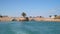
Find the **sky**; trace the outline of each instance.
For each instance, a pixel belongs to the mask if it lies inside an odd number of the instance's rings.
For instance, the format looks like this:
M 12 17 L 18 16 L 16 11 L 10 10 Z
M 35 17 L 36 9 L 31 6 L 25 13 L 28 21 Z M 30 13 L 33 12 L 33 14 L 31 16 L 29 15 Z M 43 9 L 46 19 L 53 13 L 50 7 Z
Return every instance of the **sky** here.
M 0 14 L 2 15 L 6 15 L 16 17 L 20 17 L 22 12 L 24 12 L 28 15 L 26 16 L 41 16 L 48 17 L 50 15 L 60 15 L 60 0 L 0 0 Z

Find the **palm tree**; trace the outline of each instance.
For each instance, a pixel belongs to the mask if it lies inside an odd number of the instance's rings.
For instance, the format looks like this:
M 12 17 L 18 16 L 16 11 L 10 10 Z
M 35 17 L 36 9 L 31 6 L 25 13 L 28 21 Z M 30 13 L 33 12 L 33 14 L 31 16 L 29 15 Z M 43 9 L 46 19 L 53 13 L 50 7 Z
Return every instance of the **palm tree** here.
M 54 15 L 55 19 L 60 19 L 60 15 L 58 16 L 59 15 Z
M 57 15 L 54 15 L 54 17 L 57 17 Z
M 22 14 L 23 17 L 26 17 L 26 13 L 24 11 Z
M 51 18 L 53 16 L 50 15 L 49 17 Z
M 26 19 L 22 21 L 29 21 L 29 19 L 30 18 L 26 17 L 26 13 L 24 12 L 23 11 L 22 16 Z

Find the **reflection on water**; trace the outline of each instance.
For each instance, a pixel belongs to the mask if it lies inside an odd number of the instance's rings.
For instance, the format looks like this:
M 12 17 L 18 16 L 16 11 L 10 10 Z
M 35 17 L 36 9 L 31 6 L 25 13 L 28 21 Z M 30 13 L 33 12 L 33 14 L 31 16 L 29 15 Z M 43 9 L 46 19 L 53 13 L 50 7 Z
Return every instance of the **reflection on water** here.
M 23 22 L 0 22 L 0 34 L 60 34 L 60 22 L 42 22 L 32 21 L 26 22 L 27 21 Z

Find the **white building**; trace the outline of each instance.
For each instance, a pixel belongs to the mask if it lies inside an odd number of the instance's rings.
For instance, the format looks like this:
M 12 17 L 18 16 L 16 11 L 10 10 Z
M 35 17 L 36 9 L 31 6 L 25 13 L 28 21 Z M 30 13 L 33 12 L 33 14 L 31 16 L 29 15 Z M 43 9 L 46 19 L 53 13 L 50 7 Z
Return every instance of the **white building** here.
M 55 18 L 55 16 L 51 16 L 51 18 Z

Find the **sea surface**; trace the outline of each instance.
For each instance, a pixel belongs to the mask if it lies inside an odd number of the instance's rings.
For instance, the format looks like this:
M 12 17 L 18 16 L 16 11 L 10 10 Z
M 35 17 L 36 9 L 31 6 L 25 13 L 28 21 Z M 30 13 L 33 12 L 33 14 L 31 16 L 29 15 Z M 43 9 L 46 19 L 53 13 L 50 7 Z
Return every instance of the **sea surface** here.
M 11 22 L 0 22 L 0 34 L 60 34 L 60 22 L 54 22 L 42 21 L 22 21 L 24 22 L 20 21 L 22 22 L 13 21 Z

